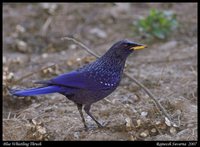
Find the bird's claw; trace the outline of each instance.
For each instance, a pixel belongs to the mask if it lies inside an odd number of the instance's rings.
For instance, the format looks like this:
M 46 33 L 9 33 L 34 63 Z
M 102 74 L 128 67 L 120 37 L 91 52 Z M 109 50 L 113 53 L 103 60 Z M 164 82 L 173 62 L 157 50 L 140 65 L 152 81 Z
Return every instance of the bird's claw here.
M 102 124 L 98 124 L 98 128 L 105 128 L 110 122 L 111 121 L 108 121 L 104 122 Z

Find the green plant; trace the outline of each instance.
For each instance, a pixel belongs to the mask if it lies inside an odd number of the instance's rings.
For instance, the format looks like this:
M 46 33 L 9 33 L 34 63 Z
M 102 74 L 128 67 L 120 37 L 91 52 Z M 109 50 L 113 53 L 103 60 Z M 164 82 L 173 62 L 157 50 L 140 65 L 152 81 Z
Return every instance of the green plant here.
M 166 39 L 170 33 L 171 32 L 175 29 L 177 28 L 178 24 L 176 17 L 176 15 L 170 11 L 161 11 L 153 9 L 151 9 L 149 15 L 146 17 L 139 20 L 135 23 L 135 25 L 139 32 L 144 34 L 147 37 L 155 37 L 161 39 Z

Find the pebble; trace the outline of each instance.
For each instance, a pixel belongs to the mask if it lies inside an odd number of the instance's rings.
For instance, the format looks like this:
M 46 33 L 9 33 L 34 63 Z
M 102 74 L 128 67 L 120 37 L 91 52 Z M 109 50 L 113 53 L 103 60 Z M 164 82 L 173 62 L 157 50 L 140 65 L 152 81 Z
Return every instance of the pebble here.
M 147 137 L 149 135 L 149 131 L 147 130 L 146 130 L 139 135 L 142 137 Z
M 159 127 L 160 129 L 165 130 L 167 128 L 166 124 L 161 124 Z
M 11 71 L 7 76 L 8 81 L 9 80 L 15 77 L 14 76 L 14 75 Z
M 73 65 L 72 61 L 68 60 L 67 63 L 68 66 L 72 66 Z
M 130 138 L 131 141 L 136 141 L 137 139 L 135 136 L 131 135 Z
M 151 131 L 152 133 L 156 133 L 158 131 L 154 128 L 152 128 Z
M 27 46 L 28 47 L 26 42 L 25 42 L 21 40 L 18 40 L 16 41 L 17 49 L 22 52 L 26 52 L 28 50 Z
M 176 128 L 172 127 L 170 129 L 170 133 L 173 135 L 175 135 L 177 132 Z
M 170 120 L 166 117 L 165 118 L 165 123 L 167 126 L 171 126 L 171 124 Z
M 6 62 L 6 58 L 7 57 L 3 56 L 3 64 L 7 63 Z
M 34 119 L 32 119 L 32 123 L 35 125 L 37 125 L 37 121 Z
M 39 126 L 36 127 L 38 131 L 39 132 L 42 134 L 46 134 L 46 128 Z
M 126 127 L 129 129 L 133 126 L 132 121 L 130 117 L 126 117 L 128 118 L 125 118 L 126 123 Z
M 72 44 L 68 47 L 71 49 L 75 49 L 77 46 L 74 44 Z
M 155 124 L 157 125 L 161 124 L 161 121 L 156 121 Z
M 42 8 L 48 10 L 48 11 L 50 14 L 54 14 L 56 10 L 58 7 L 58 5 L 54 3 L 50 4 L 52 3 L 42 3 L 40 4 Z
M 148 112 L 141 112 L 141 116 L 146 117 L 148 114 Z
M 74 135 L 75 138 L 78 139 L 80 138 L 80 132 L 75 132 Z
M 49 68 L 43 70 L 42 72 L 44 73 L 42 74 L 53 73 L 54 70 L 53 69 L 49 67 Z
M 81 61 L 81 58 L 76 58 L 77 63 L 78 62 Z
M 137 121 L 137 126 L 135 127 L 140 127 L 141 125 L 141 120 L 139 118 Z
M 47 58 L 48 56 L 48 54 L 47 53 L 43 53 L 42 56 L 42 58 Z
M 24 27 L 20 25 L 16 25 L 16 31 L 22 33 L 26 32 L 25 31 L 25 28 Z

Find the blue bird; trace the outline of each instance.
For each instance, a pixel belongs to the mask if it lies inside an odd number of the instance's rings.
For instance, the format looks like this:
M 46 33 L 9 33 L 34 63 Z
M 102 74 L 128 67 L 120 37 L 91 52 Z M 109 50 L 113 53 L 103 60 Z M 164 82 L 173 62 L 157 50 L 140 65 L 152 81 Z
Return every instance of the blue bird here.
M 49 80 L 34 82 L 37 84 L 41 84 L 42 86 L 37 88 L 33 88 L 22 90 L 9 89 L 11 94 L 17 96 L 31 96 L 47 94 L 54 93 L 58 93 L 62 94 L 72 101 L 76 104 L 83 122 L 85 128 L 87 129 L 87 125 L 83 116 L 82 109 L 83 105 L 85 111 L 96 123 L 99 127 L 103 127 L 92 115 L 90 112 L 90 108 L 92 104 L 104 98 L 113 92 L 118 86 L 120 82 L 124 68 L 125 62 L 129 54 L 130 54 L 135 50 L 139 50 L 144 48 L 147 46 L 126 40 L 121 40 L 116 43 L 101 57 L 95 61 L 84 66 L 76 70 L 58 76 Z

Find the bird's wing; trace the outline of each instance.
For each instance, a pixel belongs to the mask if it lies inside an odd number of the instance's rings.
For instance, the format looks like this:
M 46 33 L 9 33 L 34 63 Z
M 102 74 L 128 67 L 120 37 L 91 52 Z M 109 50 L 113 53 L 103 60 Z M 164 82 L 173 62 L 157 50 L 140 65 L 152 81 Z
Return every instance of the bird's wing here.
M 85 77 L 85 73 L 77 71 L 74 71 L 64 74 L 58 76 L 50 80 L 46 81 L 38 81 L 34 83 L 41 84 L 56 85 L 60 86 L 76 88 L 84 89 L 97 90 L 106 90 L 108 87 L 103 86 L 102 84 L 98 83 L 95 82 L 90 80 L 86 75 Z

